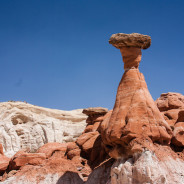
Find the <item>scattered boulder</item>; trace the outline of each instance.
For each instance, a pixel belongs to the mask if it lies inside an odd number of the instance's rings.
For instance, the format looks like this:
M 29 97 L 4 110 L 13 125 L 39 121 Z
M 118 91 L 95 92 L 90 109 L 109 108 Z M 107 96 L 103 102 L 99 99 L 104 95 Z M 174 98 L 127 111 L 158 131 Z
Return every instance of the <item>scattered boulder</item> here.
M 47 183 L 59 183 L 64 180 L 61 179 L 63 175 L 67 172 L 77 173 L 81 177 L 81 181 L 85 181 L 90 173 L 91 169 L 88 165 L 86 160 L 80 156 L 80 154 L 75 151 L 79 150 L 78 146 L 73 142 L 66 145 L 64 142 L 63 145 L 59 143 L 49 143 L 43 146 L 35 153 L 28 153 L 24 150 L 17 152 L 11 160 L 7 170 L 5 167 L 6 173 L 2 176 L 2 181 L 6 180 L 11 183 L 16 179 L 17 183 L 22 183 L 26 181 L 31 182 L 36 184 L 40 182 Z M 63 156 L 63 151 L 65 153 Z
M 174 128 L 172 142 L 175 146 L 182 147 L 184 147 L 184 122 L 180 122 L 176 123 Z
M 155 102 L 157 106 L 161 112 L 166 111 L 173 109 L 175 109 L 184 108 L 184 96 L 182 94 L 178 93 L 168 92 L 170 93 L 165 93 L 161 94 L 160 98 L 158 98 Z
M 162 94 L 161 95 L 155 102 L 159 109 L 162 113 L 165 119 L 172 129 L 173 131 L 172 144 L 176 147 L 183 147 L 184 145 L 184 104 L 184 97 L 182 94 L 178 93 L 172 93 L 171 92 Z
M 16 170 L 20 169 L 20 167 L 27 165 L 39 165 L 43 164 L 44 160 L 45 162 L 46 157 L 45 153 L 27 153 L 23 150 L 22 150 L 18 152 L 17 152 L 11 160 L 10 162 L 9 169 L 10 170 Z
M 67 144 L 67 158 L 71 160 L 76 157 L 78 157 L 79 159 L 81 152 L 81 148 L 80 150 L 78 146 L 75 142 L 71 142 Z
M 164 118 L 172 129 L 173 131 L 174 127 L 174 126 L 178 119 L 178 115 L 180 111 L 180 109 L 171 109 L 167 111 L 163 111 L 162 114 Z
M 46 155 L 46 159 L 47 158 L 51 157 L 54 153 L 59 151 L 62 156 L 63 157 L 64 157 L 67 149 L 67 144 L 65 143 L 61 144 L 63 143 L 59 143 L 55 142 L 53 143 L 48 143 L 44 145 L 37 150 L 37 153 L 44 153 Z

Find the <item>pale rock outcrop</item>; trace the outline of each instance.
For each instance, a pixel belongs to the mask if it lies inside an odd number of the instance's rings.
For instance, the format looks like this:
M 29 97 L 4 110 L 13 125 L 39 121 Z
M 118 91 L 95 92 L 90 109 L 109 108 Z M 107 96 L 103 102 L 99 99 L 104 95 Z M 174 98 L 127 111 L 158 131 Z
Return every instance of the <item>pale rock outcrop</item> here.
M 78 136 L 83 132 L 86 126 L 86 120 L 87 116 L 82 113 L 83 109 L 74 110 L 70 111 L 66 111 L 50 109 L 32 105 L 27 103 L 21 102 L 4 102 L 0 104 L 0 142 L 3 146 L 4 151 L 5 155 L 10 156 L 14 155 L 15 153 L 21 149 L 28 149 L 32 152 L 34 152 L 41 146 L 49 142 L 68 142 L 75 141 Z
M 123 158 L 116 161 L 113 165 L 111 169 L 111 184 L 165 184 L 175 184 L 173 183 L 183 184 L 184 182 L 184 176 L 183 172 L 184 168 L 184 161 L 177 158 L 178 159 L 173 159 L 172 157 L 168 156 L 161 160 L 155 155 L 155 153 L 148 150 L 146 150 L 140 154 L 136 154 L 131 158 L 124 160 Z
M 22 176 L 18 178 L 14 176 L 13 176 L 9 178 L 5 181 L 4 182 L 0 182 L 2 184 L 38 184 L 38 181 L 37 180 L 33 180 L 29 178 L 28 178 L 23 175 L 24 176 Z M 44 175 L 38 175 L 38 178 L 44 177 L 44 179 L 40 181 L 39 180 L 39 184 L 57 184 L 57 182 L 59 178 L 58 174 L 50 174 L 46 175 L 42 174 Z

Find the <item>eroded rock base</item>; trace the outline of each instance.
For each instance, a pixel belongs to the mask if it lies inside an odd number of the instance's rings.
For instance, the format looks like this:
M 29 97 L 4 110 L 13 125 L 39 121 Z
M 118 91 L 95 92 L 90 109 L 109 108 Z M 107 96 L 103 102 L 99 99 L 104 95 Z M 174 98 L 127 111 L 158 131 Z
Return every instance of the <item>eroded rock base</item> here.
M 112 167 L 111 172 L 111 184 L 149 184 L 172 184 L 176 183 L 179 184 L 183 184 L 184 182 L 184 177 L 183 173 L 184 167 L 184 161 L 179 159 L 175 159 L 169 156 L 164 158 L 164 160 L 159 160 L 159 158 L 152 152 L 148 150 L 145 150 L 144 152 L 139 155 L 135 153 L 134 157 L 127 159 L 129 160 L 120 159 L 115 162 Z

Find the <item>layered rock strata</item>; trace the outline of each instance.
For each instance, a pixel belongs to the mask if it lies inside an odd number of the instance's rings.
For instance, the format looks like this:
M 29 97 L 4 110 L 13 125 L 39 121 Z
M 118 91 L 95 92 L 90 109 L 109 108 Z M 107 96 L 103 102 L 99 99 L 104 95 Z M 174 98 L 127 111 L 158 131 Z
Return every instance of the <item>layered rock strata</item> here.
M 109 42 L 116 47 L 120 49 L 121 54 L 123 58 L 124 66 L 125 71 L 119 85 L 116 98 L 115 104 L 111 115 L 107 121 L 103 121 L 101 128 L 101 132 L 103 143 L 105 144 L 110 156 L 116 158 L 120 158 L 124 156 L 130 156 L 134 153 L 139 151 L 143 151 L 143 148 L 150 144 L 150 143 L 155 142 L 162 144 L 169 144 L 172 136 L 172 132 L 170 127 L 161 114 L 159 110 L 155 104 L 148 90 L 143 74 L 138 71 L 139 64 L 141 60 L 141 48 L 147 48 L 150 44 L 150 37 L 145 35 L 135 34 L 131 34 L 127 36 L 122 37 L 122 34 L 116 34 L 111 37 Z M 141 139 L 146 145 L 140 145 L 137 140 Z M 124 44 L 126 41 L 126 47 Z

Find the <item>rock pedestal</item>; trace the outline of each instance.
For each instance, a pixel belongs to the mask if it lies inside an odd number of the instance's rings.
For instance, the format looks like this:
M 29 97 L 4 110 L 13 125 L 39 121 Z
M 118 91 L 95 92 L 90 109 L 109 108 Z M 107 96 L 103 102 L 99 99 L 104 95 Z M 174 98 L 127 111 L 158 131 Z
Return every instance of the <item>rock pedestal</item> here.
M 139 72 L 138 66 L 141 60 L 141 48 L 145 49 L 149 47 L 151 43 L 151 39 L 149 36 L 137 34 L 115 34 L 110 38 L 109 43 L 110 43 L 120 50 L 123 58 L 124 66 L 125 71 L 119 85 L 118 89 L 115 103 L 112 114 L 109 119 L 102 122 L 101 131 L 102 139 L 110 156 L 116 158 L 120 158 L 124 156 L 129 156 L 136 152 L 142 152 L 145 147 L 149 147 L 150 143 L 155 142 L 163 144 L 167 144 L 170 143 L 172 132 L 170 128 L 158 109 L 153 100 L 148 90 L 143 74 Z

